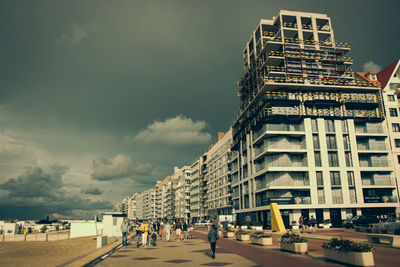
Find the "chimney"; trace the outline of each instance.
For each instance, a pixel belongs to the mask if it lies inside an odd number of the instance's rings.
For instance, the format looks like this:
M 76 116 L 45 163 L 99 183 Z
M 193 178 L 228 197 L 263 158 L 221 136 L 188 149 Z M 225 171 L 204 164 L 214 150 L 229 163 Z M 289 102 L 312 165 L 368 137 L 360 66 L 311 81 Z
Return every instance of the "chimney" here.
M 224 136 L 224 132 L 218 132 L 218 141 Z

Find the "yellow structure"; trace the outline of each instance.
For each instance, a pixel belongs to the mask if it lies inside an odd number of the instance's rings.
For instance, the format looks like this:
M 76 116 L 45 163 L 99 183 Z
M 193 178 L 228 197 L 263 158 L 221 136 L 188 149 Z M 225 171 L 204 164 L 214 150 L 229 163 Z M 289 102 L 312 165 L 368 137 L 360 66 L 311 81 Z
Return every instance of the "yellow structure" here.
M 274 232 L 280 232 L 285 233 L 286 231 L 281 214 L 277 203 L 272 203 L 270 204 L 271 218 L 271 230 Z

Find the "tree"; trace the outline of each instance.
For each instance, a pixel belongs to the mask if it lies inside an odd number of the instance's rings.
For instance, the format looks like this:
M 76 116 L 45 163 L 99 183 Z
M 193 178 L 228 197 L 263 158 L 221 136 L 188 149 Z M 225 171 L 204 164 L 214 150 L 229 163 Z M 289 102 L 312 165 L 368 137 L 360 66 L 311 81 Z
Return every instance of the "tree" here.
M 28 227 L 27 232 L 28 234 L 32 233 L 32 228 L 30 227 Z
M 44 226 L 42 226 L 40 230 L 42 232 L 40 233 L 45 233 L 48 228 L 45 224 Z

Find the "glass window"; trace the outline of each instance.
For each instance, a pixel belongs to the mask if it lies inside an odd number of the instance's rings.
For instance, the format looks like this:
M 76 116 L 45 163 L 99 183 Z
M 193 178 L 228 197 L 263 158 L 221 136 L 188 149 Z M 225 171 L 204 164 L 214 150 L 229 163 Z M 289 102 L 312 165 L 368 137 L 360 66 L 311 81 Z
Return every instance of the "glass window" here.
M 340 188 L 334 188 L 336 189 L 332 189 L 332 200 L 333 204 L 339 204 L 343 203 L 342 194 L 342 189 Z
M 320 152 L 314 152 L 315 158 L 315 165 L 316 167 L 320 167 L 322 166 L 321 163 L 321 156 Z
M 387 95 L 388 101 L 390 102 L 394 102 L 395 100 L 395 99 L 394 95 Z
M 352 164 L 351 153 L 349 152 L 345 152 L 345 157 L 346 165 L 347 167 L 351 167 L 353 166 Z
M 331 185 L 341 185 L 340 176 L 340 172 L 334 171 L 335 172 L 330 172 L 330 177 Z
M 398 115 L 397 109 L 395 108 L 390 108 L 389 111 L 391 117 L 397 117 Z
M 328 158 L 329 166 L 332 167 L 337 167 L 339 166 L 338 161 L 338 157 L 337 152 L 328 152 Z
M 400 148 L 400 139 L 394 139 L 395 143 L 395 147 L 398 148 Z
M 328 135 L 326 136 L 327 142 L 327 148 L 330 149 L 337 149 L 336 142 L 336 137 L 333 135 Z
M 316 119 L 312 119 L 311 121 L 312 125 L 312 131 L 314 132 L 318 132 L 318 127 L 317 120 Z
M 332 120 L 325 120 L 325 128 L 326 132 L 335 132 L 335 128 L 334 121 Z
M 321 171 L 317 171 L 316 173 L 317 185 L 323 185 L 323 178 L 322 173 Z
M 343 139 L 344 147 L 345 150 L 350 149 L 349 146 L 350 148 L 349 143 L 349 137 L 347 135 L 343 135 Z
M 325 200 L 324 189 L 318 189 L 318 204 L 325 204 Z
M 320 149 L 320 147 L 318 135 L 313 135 L 313 143 L 314 149 Z
M 342 120 L 342 132 L 344 133 L 348 133 L 347 121 L 346 120 Z
M 400 127 L 399 123 L 392 123 L 392 131 L 395 132 L 400 132 Z
M 354 185 L 354 172 L 352 171 L 348 171 L 347 173 L 348 181 L 348 185 L 350 186 Z

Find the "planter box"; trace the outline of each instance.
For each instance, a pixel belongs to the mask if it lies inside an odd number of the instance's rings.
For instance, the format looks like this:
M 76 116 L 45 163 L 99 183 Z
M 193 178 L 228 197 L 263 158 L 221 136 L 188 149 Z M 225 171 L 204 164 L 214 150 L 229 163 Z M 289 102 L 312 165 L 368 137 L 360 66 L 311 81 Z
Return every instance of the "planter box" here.
M 374 266 L 374 257 L 372 252 L 346 252 L 338 251 L 331 249 L 324 249 L 325 258 L 331 260 L 349 264 L 357 266 Z
M 280 244 L 280 249 L 283 250 L 292 252 L 301 254 L 305 254 L 308 250 L 308 244 L 306 243 L 284 243 Z
M 251 237 L 251 243 L 264 246 L 267 245 L 272 245 L 272 237 Z
M 242 241 L 249 241 L 250 239 L 250 235 L 248 234 L 243 234 L 245 235 L 239 234 L 237 236 L 236 234 L 236 239 Z
M 292 229 L 299 229 L 299 226 L 297 225 L 292 225 L 292 227 L 291 225 Z
M 240 226 L 240 229 L 245 230 L 249 228 L 246 226 Z
M 325 224 L 324 223 L 323 228 L 331 228 L 332 224 Z
M 235 237 L 235 233 L 233 232 L 224 232 L 224 237 L 227 238 L 234 238 Z
M 261 226 L 251 226 L 251 229 L 258 231 L 262 231 L 263 229 L 263 227 Z

